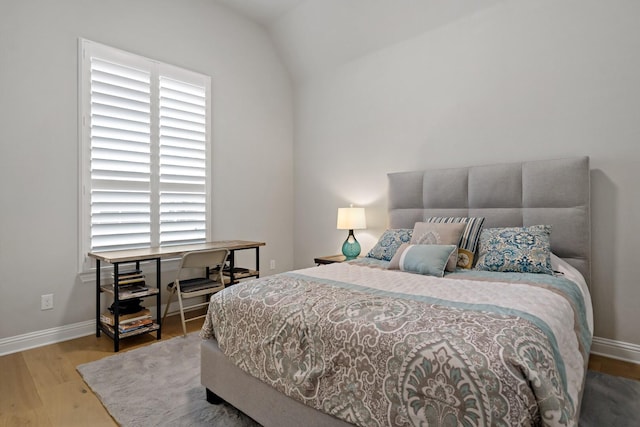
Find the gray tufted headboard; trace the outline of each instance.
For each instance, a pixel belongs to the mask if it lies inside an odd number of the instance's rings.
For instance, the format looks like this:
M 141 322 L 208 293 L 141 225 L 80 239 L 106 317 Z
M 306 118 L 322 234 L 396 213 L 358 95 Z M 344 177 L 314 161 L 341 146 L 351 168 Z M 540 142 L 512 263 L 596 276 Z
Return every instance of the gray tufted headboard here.
M 484 228 L 546 224 L 552 226 L 551 241 L 552 251 L 578 269 L 590 285 L 590 177 L 588 157 L 572 158 L 457 168 L 395 173 L 388 174 L 389 184 L 389 228 L 413 228 L 415 223 L 432 216 L 485 216 Z

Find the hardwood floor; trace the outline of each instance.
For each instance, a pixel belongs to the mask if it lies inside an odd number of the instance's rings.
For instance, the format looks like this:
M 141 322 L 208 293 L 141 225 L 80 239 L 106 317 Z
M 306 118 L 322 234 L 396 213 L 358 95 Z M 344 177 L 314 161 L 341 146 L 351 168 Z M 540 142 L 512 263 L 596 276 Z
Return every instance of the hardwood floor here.
M 113 341 L 107 337 L 88 336 L 0 357 L 0 426 L 50 426 L 54 427 L 93 426 L 117 426 L 99 400 L 86 385 L 76 370 L 77 365 L 97 360 L 113 354 Z M 589 369 L 623 377 L 640 380 L 640 365 L 599 356 L 592 355 L 589 362 Z M 129 351 L 156 341 L 154 335 L 148 334 L 121 340 L 121 352 Z M 178 316 L 170 316 L 163 328 L 163 341 L 182 334 Z M 188 332 L 198 331 L 202 325 L 201 321 L 187 322 Z
M 589 361 L 589 370 L 598 371 L 612 375 L 628 378 L 640 381 L 640 364 L 633 363 L 619 360 L 597 355 L 591 355 Z
M 113 341 L 103 334 L 99 339 L 93 335 L 37 348 L 0 357 L 0 427 L 9 426 L 49 426 L 54 427 L 93 426 L 107 426 L 112 427 L 117 425 L 75 369 L 78 365 L 113 355 Z M 120 340 L 120 352 L 124 352 L 156 342 L 155 334 L 147 334 Z M 162 340 L 167 340 L 183 334 L 178 315 L 167 317 L 162 333 Z M 202 320 L 187 323 L 188 332 L 198 331 L 202 325 Z

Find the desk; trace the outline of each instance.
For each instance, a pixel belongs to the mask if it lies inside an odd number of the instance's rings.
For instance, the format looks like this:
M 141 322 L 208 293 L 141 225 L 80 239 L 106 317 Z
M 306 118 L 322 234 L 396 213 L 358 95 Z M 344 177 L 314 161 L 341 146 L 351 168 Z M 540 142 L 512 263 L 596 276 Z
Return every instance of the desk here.
M 114 352 L 118 352 L 120 339 L 130 335 L 120 334 L 118 326 L 119 322 L 119 303 L 120 297 L 119 292 L 114 292 L 118 285 L 117 280 L 120 264 L 135 263 L 136 269 L 140 269 L 140 261 L 156 261 L 156 288 L 151 288 L 147 291 L 136 295 L 136 297 L 156 297 L 156 316 L 155 323 L 147 328 L 142 329 L 131 335 L 156 332 L 157 339 L 161 340 L 160 308 L 161 304 L 161 259 L 178 258 L 187 252 L 215 249 L 226 249 L 230 251 L 228 259 L 230 268 L 228 273 L 230 284 L 234 284 L 237 280 L 247 277 L 259 277 L 259 248 L 266 243 L 259 242 L 236 240 L 229 240 L 174 246 L 147 248 L 102 252 L 91 252 L 87 255 L 96 260 L 96 336 L 100 338 L 101 330 L 114 339 Z M 100 321 L 100 300 L 102 292 L 108 292 L 113 294 L 115 327 L 111 330 Z M 235 266 L 235 251 L 249 249 L 255 249 L 255 270 L 251 271 L 238 273 Z M 113 265 L 114 273 L 114 285 L 101 285 L 101 262 L 106 262 Z

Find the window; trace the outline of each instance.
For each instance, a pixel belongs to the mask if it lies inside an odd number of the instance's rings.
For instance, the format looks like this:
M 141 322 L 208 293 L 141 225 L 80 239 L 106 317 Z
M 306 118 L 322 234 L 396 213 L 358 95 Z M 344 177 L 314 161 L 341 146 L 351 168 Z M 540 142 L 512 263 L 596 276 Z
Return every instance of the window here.
M 80 121 L 81 171 L 81 265 L 87 268 L 86 252 L 138 248 L 204 242 L 210 238 L 210 78 L 206 76 L 82 39 L 79 46 L 80 82 Z

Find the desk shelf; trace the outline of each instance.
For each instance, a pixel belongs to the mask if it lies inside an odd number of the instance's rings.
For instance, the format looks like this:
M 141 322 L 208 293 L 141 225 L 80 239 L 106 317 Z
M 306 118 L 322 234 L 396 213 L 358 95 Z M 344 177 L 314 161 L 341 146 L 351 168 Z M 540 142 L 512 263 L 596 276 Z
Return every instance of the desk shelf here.
M 100 337 L 101 331 L 114 340 L 114 352 L 119 352 L 120 339 L 147 333 L 156 333 L 157 340 L 161 340 L 161 325 L 159 316 L 161 304 L 160 257 L 139 257 L 139 259 L 118 261 L 117 259 L 96 258 L 96 336 Z M 114 325 L 104 323 L 100 319 L 101 295 L 104 293 L 110 295 L 113 302 L 113 306 L 116 307 L 115 311 L 119 311 L 118 307 L 120 302 L 140 298 L 154 298 L 156 316 L 152 323 L 148 325 L 134 330 L 121 332 L 119 329 L 120 321 L 120 313 L 114 313 Z M 133 264 L 141 279 L 135 282 L 149 288 L 144 291 L 138 292 L 132 292 L 126 289 L 129 285 L 125 279 L 120 286 L 118 278 L 121 270 L 121 265 Z M 140 263 L 146 261 L 150 261 L 155 262 L 156 268 L 156 282 L 155 287 L 145 281 L 142 272 Z M 100 263 L 101 259 L 113 265 L 113 283 L 100 284 Z
M 240 280 L 259 276 L 259 248 L 266 243 L 260 242 L 237 240 L 228 240 L 164 247 L 145 248 L 103 252 L 90 252 L 88 256 L 95 259 L 96 263 L 96 336 L 100 338 L 102 331 L 114 340 L 114 353 L 119 351 L 120 339 L 146 333 L 156 333 L 157 340 L 161 339 L 160 309 L 161 305 L 161 259 L 172 259 L 181 257 L 184 253 L 196 251 L 215 249 L 226 249 L 230 251 L 229 260 L 230 264 L 228 272 L 224 272 L 226 284 L 235 284 Z M 119 310 L 119 302 L 139 298 L 155 298 L 155 317 L 152 324 L 135 330 L 124 332 L 119 331 L 120 316 L 114 312 L 114 325 L 103 323 L 100 319 L 100 311 L 102 294 L 108 294 L 114 302 L 115 311 Z M 140 268 L 140 262 L 155 262 L 155 272 L 156 282 L 154 286 L 145 281 L 144 286 L 148 286 L 147 290 L 140 292 L 115 292 L 115 287 L 118 282 L 116 278 L 122 273 L 122 285 L 128 282 L 137 282 L 136 278 L 145 277 Z M 235 252 L 241 250 L 255 250 L 255 270 L 235 268 Z M 101 283 L 101 266 L 103 262 L 113 265 L 114 275 L 114 283 Z M 124 272 L 120 270 L 121 265 L 135 264 L 135 270 Z
M 234 268 L 233 275 L 234 284 L 238 283 L 241 279 L 256 278 L 260 275 L 259 271 L 250 269 L 242 268 Z M 231 272 L 227 269 L 223 271 L 223 275 L 225 279 L 225 284 L 229 284 L 231 280 Z
M 132 292 L 124 290 L 120 290 L 118 297 L 120 301 L 136 298 L 142 298 L 146 297 L 153 296 L 159 293 L 159 289 L 151 287 L 145 291 L 139 292 Z M 112 283 L 108 285 L 101 285 L 100 287 L 101 291 L 109 294 L 114 296 L 114 287 Z
M 125 290 L 120 290 L 118 293 L 118 301 L 124 301 L 128 300 L 158 296 L 160 291 L 159 288 L 149 287 L 146 291 L 138 292 L 132 292 Z M 117 340 L 124 338 L 155 332 L 159 333 L 160 329 L 160 325 L 157 320 L 155 322 L 143 327 L 140 327 L 130 331 L 118 331 L 117 336 Z M 118 328 L 120 323 L 126 322 L 126 320 L 116 322 L 116 325 L 111 325 L 102 321 L 99 322 L 99 329 L 115 341 L 116 339 L 116 333 L 115 328 Z M 100 285 L 100 291 L 111 295 L 115 301 L 114 284 L 108 284 L 106 285 Z M 159 310 L 159 302 L 156 305 L 156 310 Z M 126 289 L 126 284 L 121 286 Z
M 125 338 L 142 334 L 154 332 L 160 330 L 160 325 L 156 323 L 151 324 L 151 325 L 130 331 L 124 332 L 118 332 L 119 338 Z M 113 327 L 102 322 L 100 322 L 100 326 L 103 332 L 113 339 L 115 339 L 115 332 Z

